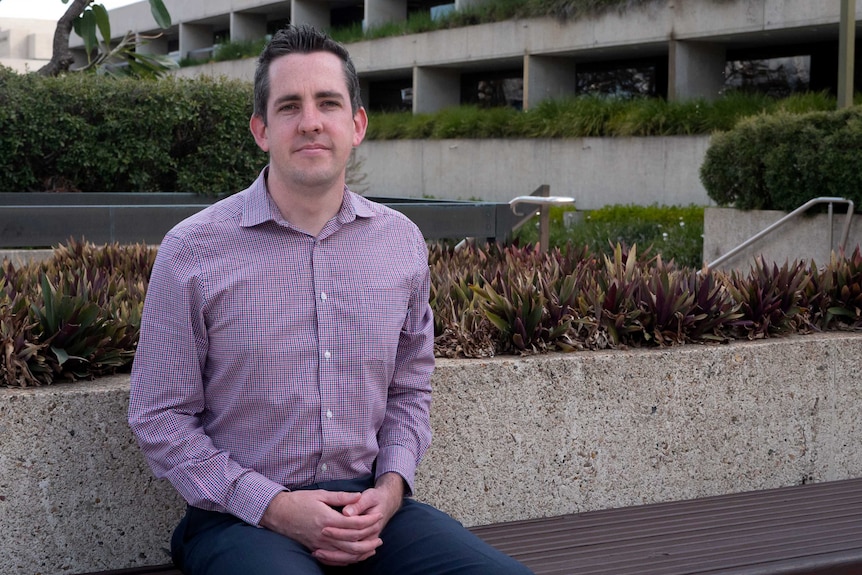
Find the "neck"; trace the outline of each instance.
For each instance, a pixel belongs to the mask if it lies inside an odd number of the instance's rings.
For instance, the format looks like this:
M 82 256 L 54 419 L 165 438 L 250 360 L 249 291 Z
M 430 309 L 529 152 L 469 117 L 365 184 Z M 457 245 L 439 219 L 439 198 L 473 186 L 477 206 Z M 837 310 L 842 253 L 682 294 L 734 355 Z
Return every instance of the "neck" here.
M 316 237 L 326 224 L 330 220 L 338 213 L 342 205 L 344 194 L 344 182 L 326 189 L 294 189 L 280 185 L 271 176 L 267 181 L 268 190 L 283 218 L 294 227 L 312 236 Z

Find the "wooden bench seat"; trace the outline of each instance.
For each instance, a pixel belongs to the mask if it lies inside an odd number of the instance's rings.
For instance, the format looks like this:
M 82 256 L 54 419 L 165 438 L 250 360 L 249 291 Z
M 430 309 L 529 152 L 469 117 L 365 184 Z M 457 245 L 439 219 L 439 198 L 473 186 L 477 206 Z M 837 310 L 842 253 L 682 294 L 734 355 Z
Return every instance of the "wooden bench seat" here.
M 548 518 L 475 527 L 471 530 L 496 547 L 519 559 L 538 575 L 862 575 L 862 482 L 861 478 L 690 500 L 588 512 Z M 181 575 L 176 569 L 166 566 L 103 572 L 96 575 Z

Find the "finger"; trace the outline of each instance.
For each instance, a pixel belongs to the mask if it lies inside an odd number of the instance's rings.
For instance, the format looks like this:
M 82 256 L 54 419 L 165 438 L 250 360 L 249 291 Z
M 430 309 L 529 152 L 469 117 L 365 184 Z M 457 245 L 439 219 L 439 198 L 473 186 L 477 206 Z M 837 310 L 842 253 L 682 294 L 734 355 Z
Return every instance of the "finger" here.
M 378 521 L 363 529 L 342 529 L 331 527 L 324 528 L 321 534 L 334 544 L 335 541 L 352 542 L 358 542 L 377 538 L 382 530 L 383 526 L 382 521 Z
M 354 492 L 331 492 L 322 490 L 315 493 L 318 497 L 319 501 L 331 507 L 340 509 L 347 505 L 354 504 L 360 499 L 362 493 Z
M 367 539 L 367 534 L 375 530 L 382 529 L 382 522 L 383 516 L 379 513 L 358 516 L 356 517 L 346 517 L 340 515 L 321 529 L 320 534 L 326 537 L 330 537 L 343 541 L 359 541 L 363 539 Z
M 373 537 L 358 541 L 343 540 L 327 539 L 325 545 L 318 549 L 321 552 L 335 551 L 354 556 L 362 556 L 375 551 L 382 544 L 382 540 L 378 537 Z
M 338 567 L 347 566 L 364 560 L 374 555 L 375 551 L 360 555 L 352 555 L 330 550 L 326 551 L 321 550 L 313 553 L 314 558 L 324 565 Z
M 367 492 L 366 492 L 355 502 L 344 506 L 343 510 L 343 514 L 347 516 L 357 516 L 365 514 L 369 510 L 379 505 L 379 501 Z

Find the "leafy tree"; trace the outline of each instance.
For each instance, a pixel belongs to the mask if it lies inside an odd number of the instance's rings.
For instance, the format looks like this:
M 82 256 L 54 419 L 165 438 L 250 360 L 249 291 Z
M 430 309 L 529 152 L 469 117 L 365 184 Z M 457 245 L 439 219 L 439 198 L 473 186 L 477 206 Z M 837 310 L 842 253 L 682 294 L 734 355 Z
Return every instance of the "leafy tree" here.
M 162 56 L 138 53 L 135 49 L 143 43 L 130 31 L 126 33 L 121 41 L 115 46 L 111 47 L 111 29 L 107 11 L 102 4 L 93 4 L 93 0 L 71 0 L 71 4 L 64 14 L 58 21 L 53 40 L 53 51 L 51 60 L 37 72 L 45 76 L 56 76 L 70 70 L 74 60 L 69 44 L 72 29 L 83 39 L 88 56 L 88 64 L 80 70 L 96 69 L 102 71 L 112 71 L 106 63 L 119 60 L 127 62 L 129 73 L 141 76 L 158 75 L 167 69 L 174 66 L 173 62 Z M 171 18 L 162 0 L 149 0 L 154 19 L 160 28 L 167 29 L 171 24 Z M 70 0 L 62 0 L 63 4 L 69 4 Z

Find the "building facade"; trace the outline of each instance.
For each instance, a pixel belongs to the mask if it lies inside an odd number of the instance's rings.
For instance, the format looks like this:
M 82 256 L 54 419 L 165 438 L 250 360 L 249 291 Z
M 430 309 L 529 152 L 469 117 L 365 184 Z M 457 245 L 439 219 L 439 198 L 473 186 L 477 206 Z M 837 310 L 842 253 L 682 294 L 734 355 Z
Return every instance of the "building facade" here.
M 836 89 L 838 73 L 840 2 L 814 2 L 807 0 L 659 0 L 567 22 L 551 17 L 509 21 L 352 43 L 350 48 L 363 84 L 365 103 L 370 109 L 410 109 L 414 112 L 433 112 L 449 106 L 494 99 L 526 109 L 544 100 L 583 92 L 604 72 L 625 69 L 645 83 L 647 92 L 670 99 L 716 98 L 726 86 L 728 73 L 740 61 L 758 59 L 804 60 L 808 90 Z M 175 24 L 166 31 L 158 30 L 146 0 L 111 11 L 112 28 L 118 35 L 130 29 L 143 37 L 156 36 L 143 49 L 180 58 L 205 58 L 220 41 L 257 41 L 289 22 L 306 23 L 327 29 L 360 23 L 366 28 L 404 20 L 414 11 L 460 10 L 477 0 L 459 0 L 454 4 L 442 4 L 437 0 L 203 0 L 165 1 Z M 252 61 L 182 69 L 181 74 L 216 73 L 251 78 Z M 857 28 L 862 21 L 862 6 L 855 13 Z M 81 51 L 80 38 L 72 46 Z
M 57 23 L 50 20 L 35 20 L 11 18 L 0 18 L 0 64 L 19 72 L 36 71 L 51 59 L 53 36 Z

